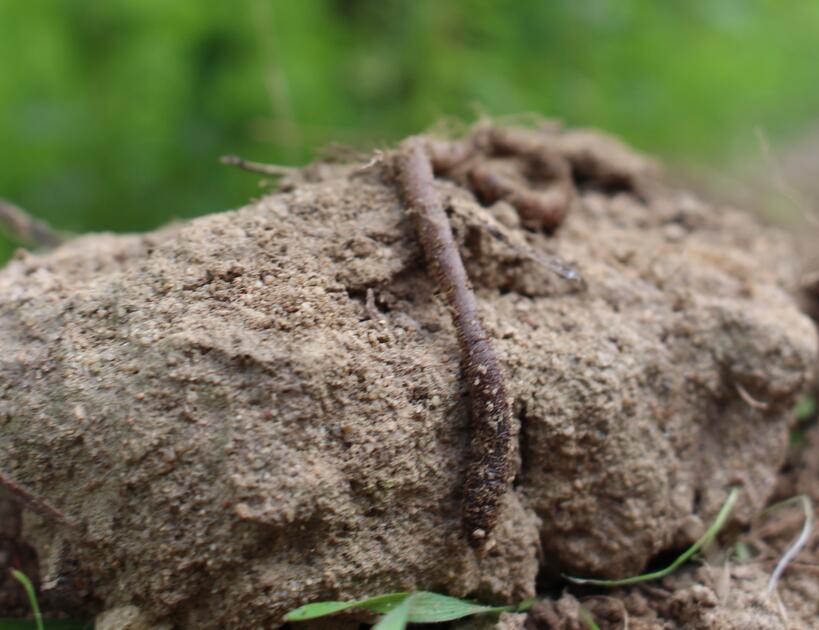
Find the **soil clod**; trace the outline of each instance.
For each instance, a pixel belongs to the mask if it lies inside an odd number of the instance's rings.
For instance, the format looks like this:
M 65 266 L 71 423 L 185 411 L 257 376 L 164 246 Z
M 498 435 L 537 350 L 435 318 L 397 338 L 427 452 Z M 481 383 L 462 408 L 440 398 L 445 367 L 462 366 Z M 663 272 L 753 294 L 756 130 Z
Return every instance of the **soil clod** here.
M 82 568 L 106 609 L 137 610 L 139 619 L 196 629 L 276 626 L 286 611 L 311 601 L 353 599 L 398 591 L 429 590 L 491 603 L 518 602 L 535 594 L 536 583 L 560 589 L 559 574 L 612 578 L 634 575 L 694 542 L 718 513 L 731 484 L 743 486 L 726 532 L 742 531 L 778 492 L 794 405 L 810 383 L 817 358 L 816 330 L 792 297 L 799 281 L 790 237 L 736 210 L 717 208 L 662 183 L 654 163 L 608 136 L 547 126 L 502 131 L 483 124 L 461 140 L 423 138 L 397 150 L 403 189 L 398 189 L 392 159 L 316 164 L 286 174 L 279 191 L 234 212 L 211 215 L 145 235 L 86 235 L 48 252 L 17 257 L 0 272 L 0 457 L 6 477 L 77 522 L 76 528 L 59 527 L 27 511 L 18 536 L 46 562 L 52 549 Z M 610 593 L 622 606 L 572 590 L 542 611 L 543 619 L 588 611 L 603 628 L 629 627 L 710 628 L 736 617 L 740 627 L 787 628 L 766 585 L 778 555 L 765 555 L 765 571 L 745 565 L 688 566 L 660 581 Z M 795 620 L 797 593 L 815 593 L 816 582 L 799 555 L 783 573 L 776 590 Z M 492 543 L 477 551 L 463 536 L 464 519 Z M 545 222 L 537 212 L 556 190 L 564 194 Z M 504 181 L 497 195 L 480 183 L 496 174 Z M 523 618 L 508 615 L 503 622 L 520 628 Z M 779 555 L 798 532 L 787 530 Z

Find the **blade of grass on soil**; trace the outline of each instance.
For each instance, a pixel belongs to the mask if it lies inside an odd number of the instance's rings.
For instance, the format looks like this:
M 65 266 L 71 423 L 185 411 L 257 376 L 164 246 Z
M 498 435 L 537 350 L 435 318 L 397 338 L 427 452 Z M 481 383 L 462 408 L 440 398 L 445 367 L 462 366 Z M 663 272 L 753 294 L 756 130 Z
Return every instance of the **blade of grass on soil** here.
M 812 396 L 808 395 L 801 399 L 794 410 L 794 414 L 798 422 L 804 422 L 811 419 L 816 413 L 816 399 Z
M 600 630 L 599 626 L 596 622 L 592 614 L 585 608 L 581 606 L 580 609 L 580 616 L 583 623 L 591 630 Z
M 437 623 L 450 621 L 477 614 L 494 613 L 528 609 L 535 600 L 527 600 L 519 606 L 487 606 L 436 593 L 420 591 L 411 594 L 404 592 L 388 594 L 366 599 L 343 602 L 319 602 L 305 605 L 290 612 L 284 617 L 285 621 L 302 621 L 326 616 L 354 608 L 359 608 L 386 615 L 382 621 L 402 618 L 405 613 L 407 622 L 416 623 Z
M 673 561 L 670 565 L 658 571 L 616 580 L 593 579 L 564 576 L 564 578 L 575 584 L 585 584 L 610 587 L 624 586 L 662 578 L 672 573 L 713 540 L 726 523 L 739 495 L 739 489 L 735 487 L 730 490 L 727 498 L 715 520 L 702 537 Z
M 11 571 L 12 576 L 22 585 L 28 597 L 32 609 L 37 630 L 44 630 L 42 615 L 33 585 L 27 576 L 23 573 L 13 568 Z
M 383 614 L 389 612 L 400 604 L 410 595 L 406 592 L 397 592 L 360 600 L 318 602 L 305 605 L 287 613 L 284 618 L 285 621 L 303 621 L 331 615 L 354 608 L 362 608 Z
M 51 619 L 44 622 L 48 630 L 93 630 L 94 625 L 93 621 L 63 620 L 57 620 Z M 34 620 L 24 619 L 0 618 L 0 630 L 36 630 L 36 625 Z
M 383 616 L 379 622 L 373 628 L 373 630 L 404 630 L 409 620 L 411 608 L 416 595 L 409 595 L 397 606 L 393 608 L 390 612 Z

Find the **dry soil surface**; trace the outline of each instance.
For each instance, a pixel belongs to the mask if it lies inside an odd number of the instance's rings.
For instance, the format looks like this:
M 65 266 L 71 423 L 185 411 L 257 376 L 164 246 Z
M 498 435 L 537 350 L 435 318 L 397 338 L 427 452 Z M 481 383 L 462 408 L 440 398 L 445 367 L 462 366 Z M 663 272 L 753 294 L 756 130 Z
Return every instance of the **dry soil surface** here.
M 110 608 L 136 604 L 147 619 L 196 629 L 274 626 L 286 611 L 309 601 L 352 598 L 400 590 L 431 590 L 493 602 L 519 601 L 537 591 L 560 594 L 560 574 L 612 577 L 630 575 L 700 536 L 735 484 L 742 490 L 727 531 L 749 535 L 761 511 L 782 488 L 794 404 L 807 387 L 817 358 L 816 332 L 793 298 L 798 268 L 789 237 L 736 210 L 714 208 L 683 191 L 665 189 L 653 163 L 604 135 L 548 127 L 529 132 L 531 141 L 548 148 L 572 176 L 567 218 L 554 233 L 528 229 L 506 201 L 488 203 L 457 178 L 437 182 L 514 401 L 517 473 L 489 547 L 482 552 L 467 545 L 461 527 L 461 490 L 469 456 L 468 402 L 450 316 L 427 270 L 388 159 L 372 164 L 316 164 L 284 181 L 279 191 L 238 210 L 205 217 L 143 236 L 85 235 L 47 254 L 20 254 L 0 274 L 0 458 L 3 474 L 64 514 L 60 522 L 8 508 L 5 562 L 36 552 L 44 585 L 82 583 L 82 601 Z M 803 628 L 815 617 L 817 578 L 815 568 L 789 571 L 780 585 L 781 601 L 764 592 L 775 539 L 756 537 L 772 547 L 749 563 L 692 567 L 658 584 L 600 598 L 576 589 L 522 617 L 506 616 L 503 627 L 577 627 L 580 602 L 609 627 L 674 628 Z M 555 256 L 581 273 L 583 284 L 562 279 L 543 262 Z

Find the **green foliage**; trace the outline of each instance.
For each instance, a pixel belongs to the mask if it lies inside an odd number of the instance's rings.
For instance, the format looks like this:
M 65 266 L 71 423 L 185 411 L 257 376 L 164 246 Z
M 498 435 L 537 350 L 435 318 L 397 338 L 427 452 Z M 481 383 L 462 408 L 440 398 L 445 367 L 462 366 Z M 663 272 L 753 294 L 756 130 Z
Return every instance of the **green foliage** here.
M 44 630 L 45 626 L 34 587 L 29 578 L 23 573 L 17 570 L 12 569 L 10 574 L 21 584 L 25 591 L 29 600 L 34 616 L 34 620 L 12 619 L 4 619 L 0 618 L 0 630 Z M 48 622 L 48 630 L 90 630 L 92 623 L 72 620 L 54 620 Z
M 410 593 L 402 592 L 383 595 L 367 599 L 344 602 L 320 602 L 306 605 L 292 611 L 285 616 L 285 621 L 303 621 L 323 617 L 356 608 L 384 615 L 375 628 L 379 630 L 403 629 L 407 623 L 437 623 L 450 621 L 478 614 L 495 613 L 516 610 L 526 610 L 531 604 L 530 600 L 517 607 L 507 606 L 494 607 L 477 604 L 472 602 L 430 592 L 420 592 Z
M 711 543 L 724 526 L 728 519 L 739 494 L 738 488 L 734 487 L 730 491 L 726 500 L 714 521 L 705 533 L 692 545 L 679 556 L 669 566 L 657 571 L 621 579 L 611 580 L 592 579 L 563 576 L 568 580 L 576 584 L 584 584 L 608 587 L 615 587 L 628 585 L 660 579 L 672 573 L 702 549 Z
M 26 592 L 28 598 L 34 615 L 34 620 L 37 630 L 44 630 L 43 619 L 33 584 L 25 574 L 17 570 L 13 569 L 11 571 L 12 576 L 21 584 Z
M 762 126 L 775 138 L 814 118 L 819 102 L 813 62 L 819 50 L 819 3 L 781 3 L 770 0 L 698 0 L 662 2 L 651 0 L 537 0 L 456 2 L 380 0 L 236 0 L 232 2 L 137 0 L 86 2 L 79 0 L 0 1 L 0 195 L 70 231 L 147 229 L 169 220 L 238 206 L 257 191 L 255 178 L 217 164 L 218 155 L 231 152 L 278 163 L 300 163 L 317 148 L 335 141 L 362 146 L 381 145 L 430 125 L 442 115 L 472 117 L 476 108 L 494 115 L 530 110 L 564 118 L 571 124 L 603 126 L 649 150 L 680 157 L 717 159 L 734 150 L 756 152 L 753 127 Z
M 374 627 L 374 630 L 404 630 L 410 621 L 410 614 L 416 598 L 416 594 L 412 594 L 407 597 L 394 608 L 384 615 Z
M 49 620 L 46 624 L 46 630 L 93 630 L 93 622 L 87 622 L 68 620 Z M 38 627 L 34 620 L 8 619 L 0 618 L 0 630 L 37 630 Z
M 810 421 L 816 417 L 817 410 L 815 398 L 811 395 L 807 395 L 799 401 L 794 411 L 795 416 L 798 422 L 802 423 Z
M 585 608 L 581 606 L 580 611 L 580 615 L 581 619 L 586 626 L 591 630 L 600 630 L 599 626 L 590 612 Z
M 804 445 L 806 439 L 805 434 L 815 422 L 817 418 L 817 407 L 815 397 L 809 393 L 803 397 L 797 404 L 794 410 L 794 414 L 797 424 L 791 428 L 790 435 L 790 442 L 792 446 Z

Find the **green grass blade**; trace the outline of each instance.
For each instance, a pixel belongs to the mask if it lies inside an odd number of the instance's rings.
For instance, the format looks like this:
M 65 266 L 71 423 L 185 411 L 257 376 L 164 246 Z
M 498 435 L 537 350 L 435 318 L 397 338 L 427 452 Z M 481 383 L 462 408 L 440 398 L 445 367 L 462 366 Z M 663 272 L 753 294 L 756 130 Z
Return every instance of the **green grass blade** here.
M 47 620 L 48 630 L 93 630 L 93 621 L 67 620 L 53 620 Z M 22 619 L 0 618 L 0 630 L 35 630 L 36 626 L 34 620 Z
M 537 597 L 531 597 L 524 600 L 514 608 L 514 611 L 519 613 L 521 612 L 525 612 L 531 609 L 536 602 L 538 601 Z
M 388 613 L 374 626 L 372 630 L 404 630 L 409 622 L 410 611 L 417 594 L 412 594 L 407 597 L 397 606 L 396 606 Z
M 356 601 L 343 602 L 337 601 L 327 601 L 308 604 L 291 611 L 284 616 L 284 620 L 289 622 L 294 621 L 303 621 L 331 615 L 355 607 Z
M 487 606 L 468 601 L 431 592 L 419 592 L 414 594 L 410 608 L 409 621 L 415 623 L 433 623 L 450 621 L 477 614 L 510 611 L 515 607 L 509 606 Z
M 18 570 L 12 569 L 11 572 L 13 577 L 22 585 L 26 592 L 32 609 L 37 630 L 44 630 L 43 620 L 39 605 L 33 585 L 27 576 Z
M 701 549 L 710 543 L 724 526 L 735 504 L 739 494 L 739 489 L 735 487 L 730 490 L 727 498 L 715 520 L 702 537 L 672 562 L 669 566 L 655 572 L 614 580 L 591 579 L 566 576 L 564 578 L 576 584 L 586 584 L 610 587 L 629 585 L 662 578 L 670 574 L 686 562 Z
M 305 605 L 287 613 L 284 617 L 284 621 L 303 621 L 331 615 L 353 608 L 364 608 L 381 614 L 388 613 L 399 605 L 408 597 L 409 593 L 402 592 L 388 594 L 361 600 L 317 602 Z
M 794 414 L 798 422 L 804 422 L 811 419 L 816 414 L 817 408 L 816 401 L 813 396 L 807 395 L 799 401 L 794 410 Z
M 305 605 L 290 612 L 284 617 L 285 621 L 303 621 L 331 615 L 355 608 L 364 609 L 387 616 L 406 603 L 411 598 L 411 602 L 406 607 L 407 621 L 415 623 L 433 623 L 450 621 L 477 614 L 488 613 L 497 613 L 515 610 L 515 606 L 488 606 L 435 593 L 422 591 L 414 593 L 398 592 L 360 600 L 319 602 Z M 400 619 L 404 613 L 400 612 L 389 618 L 389 623 L 393 623 L 391 619 Z M 527 606 L 531 606 L 531 602 L 526 601 Z
M 373 597 L 358 601 L 357 607 L 364 608 L 370 611 L 383 614 L 388 613 L 399 605 L 411 595 L 407 592 L 397 592 Z
M 580 609 L 580 616 L 583 623 L 591 630 L 600 630 L 599 626 L 596 622 L 593 616 L 586 608 L 581 606 Z

